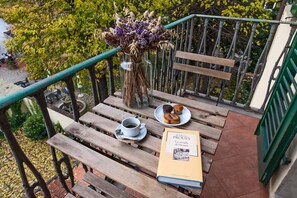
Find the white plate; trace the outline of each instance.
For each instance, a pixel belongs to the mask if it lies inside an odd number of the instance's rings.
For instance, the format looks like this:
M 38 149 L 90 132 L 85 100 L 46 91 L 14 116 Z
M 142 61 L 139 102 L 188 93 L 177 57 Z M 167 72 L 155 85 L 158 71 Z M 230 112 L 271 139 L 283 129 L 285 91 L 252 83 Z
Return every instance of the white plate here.
M 191 112 L 184 106 L 183 105 L 183 110 L 181 115 L 179 115 L 180 119 L 180 123 L 176 124 L 168 124 L 163 121 L 163 114 L 164 116 L 163 109 L 163 105 L 160 105 L 155 109 L 154 114 L 155 118 L 162 124 L 169 127 L 180 126 L 186 124 L 191 118 Z M 172 103 L 168 103 L 168 105 L 174 106 L 176 104 Z
M 115 137 L 118 139 L 125 139 L 130 140 L 139 141 L 145 138 L 145 137 L 147 133 L 147 128 L 144 126 L 140 128 L 140 133 L 136 136 L 132 137 L 128 136 L 126 136 L 123 134 L 121 134 L 115 133 Z M 121 125 L 117 125 L 119 126 L 114 130 L 116 131 L 120 129 L 121 127 Z

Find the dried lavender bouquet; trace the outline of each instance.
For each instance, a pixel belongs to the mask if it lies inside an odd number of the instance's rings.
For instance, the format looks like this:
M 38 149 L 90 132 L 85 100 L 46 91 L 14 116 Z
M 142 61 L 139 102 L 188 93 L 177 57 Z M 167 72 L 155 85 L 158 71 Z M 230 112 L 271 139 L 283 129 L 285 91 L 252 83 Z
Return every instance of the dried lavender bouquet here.
M 139 107 L 144 102 L 144 98 L 149 98 L 148 90 L 150 89 L 150 85 L 146 80 L 142 65 L 142 55 L 149 50 L 154 50 L 158 47 L 163 49 L 173 47 L 173 46 L 169 41 L 171 35 L 170 31 L 164 28 L 161 24 L 161 17 L 155 18 L 153 17 L 154 13 L 146 11 L 143 15 L 143 19 L 139 20 L 135 19 L 135 14 L 126 9 L 125 12 L 125 17 L 121 17 L 117 14 L 115 14 L 116 24 L 115 28 L 110 28 L 110 31 L 102 33 L 102 36 L 106 43 L 114 47 L 120 46 L 123 52 L 130 57 L 131 64 L 129 66 L 125 71 L 124 78 L 124 84 L 122 90 L 122 95 L 124 103 L 130 107 L 135 100 Z

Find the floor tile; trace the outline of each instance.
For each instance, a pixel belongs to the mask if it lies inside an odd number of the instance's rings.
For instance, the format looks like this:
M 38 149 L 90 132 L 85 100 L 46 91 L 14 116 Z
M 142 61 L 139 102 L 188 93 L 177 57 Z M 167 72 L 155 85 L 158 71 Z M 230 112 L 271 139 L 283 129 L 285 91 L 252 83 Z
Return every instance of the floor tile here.
M 258 125 L 259 121 L 259 119 L 247 116 L 245 116 L 244 120 L 241 120 L 245 126 L 246 126 L 252 129 L 252 131 L 255 131 Z
M 227 130 L 223 132 L 223 135 L 230 145 L 232 145 L 233 149 L 235 149 L 238 154 L 242 155 L 246 155 L 257 154 L 257 148 L 256 137 L 253 133 L 251 129 L 248 127 L 239 127 L 241 128 Z M 224 144 L 223 142 L 219 142 L 219 146 L 221 143 Z
M 227 193 L 226 193 L 216 177 L 213 173 L 214 172 L 210 171 L 207 177 L 206 184 L 204 188 L 203 189 L 201 196 L 203 198 L 228 198 L 228 197 Z
M 229 139 L 229 135 L 225 133 L 223 133 L 220 140 L 214 157 L 213 158 L 214 161 L 238 155 L 238 154 L 234 148 L 235 145 Z
M 78 166 L 73 169 L 74 177 L 76 181 L 82 181 L 83 175 L 84 177 L 85 172 L 82 166 L 82 164 L 79 164 Z
M 268 198 L 269 196 L 268 190 L 264 189 L 261 189 L 261 190 L 254 192 L 238 197 L 239 198 Z
M 257 170 L 251 166 L 247 162 L 244 158 L 240 156 L 235 156 L 237 157 L 232 157 L 216 161 L 212 165 L 212 169 L 211 169 L 221 185 L 222 185 L 224 189 L 227 193 L 229 197 L 235 197 L 247 194 L 261 189 L 262 185 L 258 181 L 258 177 Z
M 245 156 L 245 160 L 248 162 L 250 166 L 257 170 L 258 170 L 258 158 L 257 154 L 253 154 L 255 155 L 251 155 Z
M 240 115 L 240 114 L 232 112 L 229 112 L 226 121 L 224 128 L 224 130 L 229 129 L 237 128 L 245 125 L 240 121 L 241 116 Z M 242 118 L 241 120 L 243 120 Z

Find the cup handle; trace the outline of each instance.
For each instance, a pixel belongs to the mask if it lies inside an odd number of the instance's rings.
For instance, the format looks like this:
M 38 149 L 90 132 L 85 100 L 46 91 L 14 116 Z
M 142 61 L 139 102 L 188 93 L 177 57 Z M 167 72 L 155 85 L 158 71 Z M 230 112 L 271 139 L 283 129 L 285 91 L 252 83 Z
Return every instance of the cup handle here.
M 145 123 L 141 123 L 140 125 L 140 129 L 143 129 L 145 127 Z

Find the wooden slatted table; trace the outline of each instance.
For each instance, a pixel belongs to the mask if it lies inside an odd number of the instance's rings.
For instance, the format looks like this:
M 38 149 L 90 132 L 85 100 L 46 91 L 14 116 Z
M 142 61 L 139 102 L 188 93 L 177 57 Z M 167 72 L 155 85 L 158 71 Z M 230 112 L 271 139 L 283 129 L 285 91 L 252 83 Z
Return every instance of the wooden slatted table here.
M 154 117 L 154 111 L 156 107 L 167 102 L 171 102 L 183 104 L 191 111 L 192 117 L 188 123 L 180 127 L 186 129 L 199 130 L 201 135 L 203 173 L 205 181 L 211 166 L 212 160 L 216 150 L 228 112 L 226 109 L 195 101 L 190 99 L 172 95 L 157 91 L 153 91 L 154 99 L 150 102 L 150 107 L 142 109 L 132 109 L 124 105 L 118 91 L 114 96 L 109 96 L 104 102 L 99 104 L 89 112 L 80 117 L 79 123 L 74 122 L 64 129 L 79 140 L 79 142 L 61 134 L 56 135 L 47 141 L 50 145 L 80 161 L 84 164 L 100 172 L 109 178 L 141 194 L 146 197 L 186 197 L 189 195 L 200 195 L 201 190 L 162 184 L 156 181 L 156 176 L 162 135 L 164 128 Z M 114 137 L 115 129 L 119 124 L 122 119 L 137 115 L 142 122 L 145 123 L 148 130 L 148 135 L 142 141 L 131 144 L 121 142 Z M 81 189 L 81 183 L 79 183 L 75 189 Z M 88 194 L 93 192 L 85 192 Z

